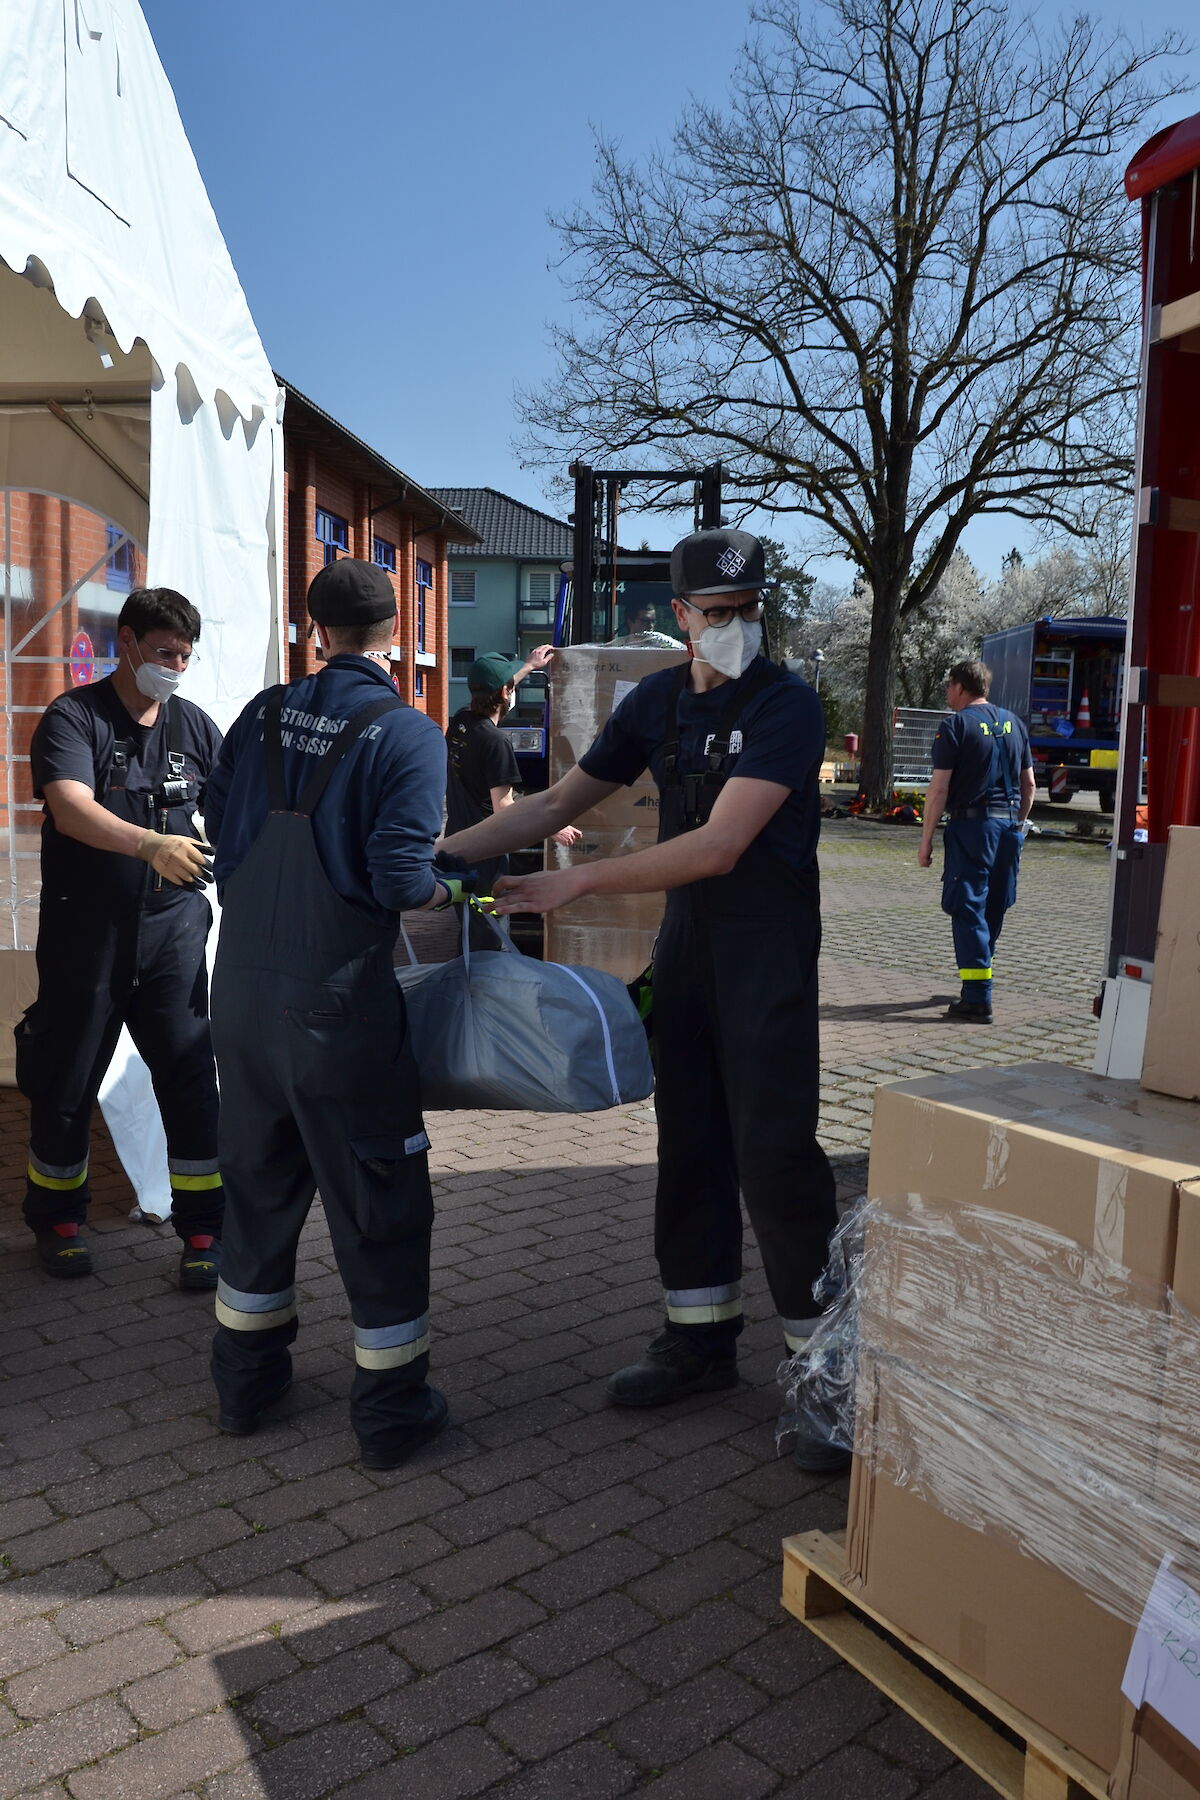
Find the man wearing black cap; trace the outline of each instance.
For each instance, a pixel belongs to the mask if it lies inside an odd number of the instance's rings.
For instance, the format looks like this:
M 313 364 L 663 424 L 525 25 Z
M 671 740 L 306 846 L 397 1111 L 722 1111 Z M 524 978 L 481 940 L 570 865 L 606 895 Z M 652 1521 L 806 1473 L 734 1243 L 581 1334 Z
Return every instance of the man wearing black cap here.
M 674 612 L 691 652 L 688 663 L 648 675 L 624 698 L 578 766 L 547 790 L 447 841 L 447 849 L 472 860 L 536 842 L 650 769 L 660 790 L 660 843 L 637 853 L 496 883 L 500 911 L 548 911 L 586 894 L 668 892 L 652 977 L 659 1136 L 656 1246 L 665 1292 L 666 1325 L 638 1362 L 612 1376 L 608 1394 L 616 1405 L 649 1406 L 737 1384 L 736 1341 L 742 1328 L 740 1188 L 754 1227 L 788 1350 L 801 1350 L 821 1310 L 813 1289 L 825 1269 L 829 1236 L 836 1221 L 834 1180 L 816 1136 L 819 1082 L 817 1016 L 819 771 L 826 739 L 819 699 L 806 684 L 761 655 L 764 557 L 760 541 L 739 530 L 695 532 L 676 546 L 671 558 Z M 848 1462 L 847 1454 L 816 1433 L 795 1448 L 800 1467 L 829 1473 Z
M 290 1346 L 297 1333 L 295 1265 L 298 1236 L 318 1187 L 353 1318 L 356 1367 L 350 1413 L 367 1467 L 394 1468 L 446 1421 L 445 1398 L 427 1384 L 429 1263 L 432 1204 L 417 1076 L 392 965 L 400 912 L 450 904 L 456 885 L 434 875 L 433 858 L 445 780 L 444 742 L 435 723 L 398 700 L 389 673 L 397 606 L 389 578 L 375 565 L 345 558 L 322 569 L 308 589 L 308 607 L 327 663 L 319 672 L 260 694 L 234 723 L 209 786 L 204 819 L 217 848 L 215 872 L 223 913 L 212 991 L 212 1031 L 222 1089 L 219 1152 L 227 1199 L 225 1254 L 212 1359 L 223 1431 L 249 1434 L 290 1383 Z
M 470 702 L 453 716 L 447 730 L 446 834 L 460 832 L 514 803 L 514 790 L 522 778 L 510 738 L 498 725 L 515 703 L 516 685 L 529 673 L 547 669 L 554 647 L 544 644 L 535 648 L 525 663 L 492 651 L 476 659 L 467 673 Z M 496 877 L 508 871 L 507 856 L 480 863 L 477 868 L 477 892 L 488 893 Z M 556 841 L 568 846 L 582 835 L 572 826 L 556 835 Z

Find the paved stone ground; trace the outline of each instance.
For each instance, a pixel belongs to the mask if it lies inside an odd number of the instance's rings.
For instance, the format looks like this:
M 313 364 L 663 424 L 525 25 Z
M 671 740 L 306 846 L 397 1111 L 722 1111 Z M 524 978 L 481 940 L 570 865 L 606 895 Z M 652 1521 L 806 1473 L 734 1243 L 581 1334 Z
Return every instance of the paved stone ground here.
M 845 1484 L 802 1477 L 774 1451 L 776 1336 L 756 1259 L 750 1259 L 743 1387 L 658 1416 L 607 1409 L 602 1379 L 658 1327 L 661 1301 L 651 1250 L 653 1136 L 645 1106 L 603 1116 L 434 1115 L 436 1374 L 451 1398 L 454 1429 L 397 1475 L 366 1474 L 356 1462 L 344 1405 L 352 1368 L 345 1304 L 319 1215 L 303 1238 L 298 1378 L 284 1417 L 249 1441 L 216 1434 L 205 1367 L 211 1305 L 173 1289 L 174 1238 L 127 1220 L 130 1196 L 105 1137 L 96 1133 L 95 1280 L 61 1287 L 37 1273 L 17 1213 L 24 1134 L 23 1102 L 0 1093 L 0 1434 L 0 1796 L 138 1800 L 186 1793 L 198 1800 L 451 1800 L 484 1792 L 511 1800 L 593 1800 L 647 1790 L 660 1799 L 973 1800 L 989 1791 L 779 1609 L 781 1537 L 844 1522 Z M 862 1187 L 873 1085 L 931 1067 L 1052 1057 L 1089 1062 L 1095 1033 L 1088 1012 L 1100 959 L 1108 860 L 1098 848 L 1033 843 L 1003 947 L 998 1026 L 955 1034 L 936 1014 L 956 984 L 934 876 L 915 869 L 916 833 L 849 822 L 830 827 L 825 842 L 825 1135 L 846 1195 Z

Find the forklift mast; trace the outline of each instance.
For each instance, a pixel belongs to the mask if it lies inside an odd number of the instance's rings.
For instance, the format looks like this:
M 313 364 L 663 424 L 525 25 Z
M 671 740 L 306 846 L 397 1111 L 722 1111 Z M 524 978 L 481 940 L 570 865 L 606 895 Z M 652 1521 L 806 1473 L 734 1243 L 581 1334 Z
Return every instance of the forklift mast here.
M 618 527 L 621 490 L 631 483 L 653 483 L 659 486 L 692 484 L 697 528 L 706 529 L 721 525 L 723 470 L 719 462 L 700 469 L 598 470 L 580 461 L 568 467 L 575 484 L 572 590 L 567 629 L 570 643 L 594 642 L 605 608 L 596 604 L 606 582 L 611 594 L 608 618 L 613 619 L 619 573 Z

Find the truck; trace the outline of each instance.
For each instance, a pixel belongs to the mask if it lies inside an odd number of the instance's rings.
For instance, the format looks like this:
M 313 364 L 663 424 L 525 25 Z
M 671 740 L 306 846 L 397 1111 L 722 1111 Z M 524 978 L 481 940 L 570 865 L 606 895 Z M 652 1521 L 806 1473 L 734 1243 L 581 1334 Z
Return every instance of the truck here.
M 1113 812 L 1117 791 L 1127 621 L 1116 617 L 1047 617 L 984 636 L 981 645 L 982 659 L 992 672 L 991 701 L 1021 717 L 1029 732 L 1036 780 L 1054 801 L 1068 802 L 1078 790 L 1097 791 L 1101 810 Z

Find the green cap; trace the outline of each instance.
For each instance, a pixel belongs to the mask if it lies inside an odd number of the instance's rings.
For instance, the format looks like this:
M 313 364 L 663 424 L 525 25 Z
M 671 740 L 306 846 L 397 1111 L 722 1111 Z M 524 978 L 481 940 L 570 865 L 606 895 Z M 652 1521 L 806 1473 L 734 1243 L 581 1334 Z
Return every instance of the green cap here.
M 468 671 L 467 680 L 471 691 L 496 692 L 510 684 L 521 664 L 518 660 L 498 652 L 490 652 L 476 659 Z

